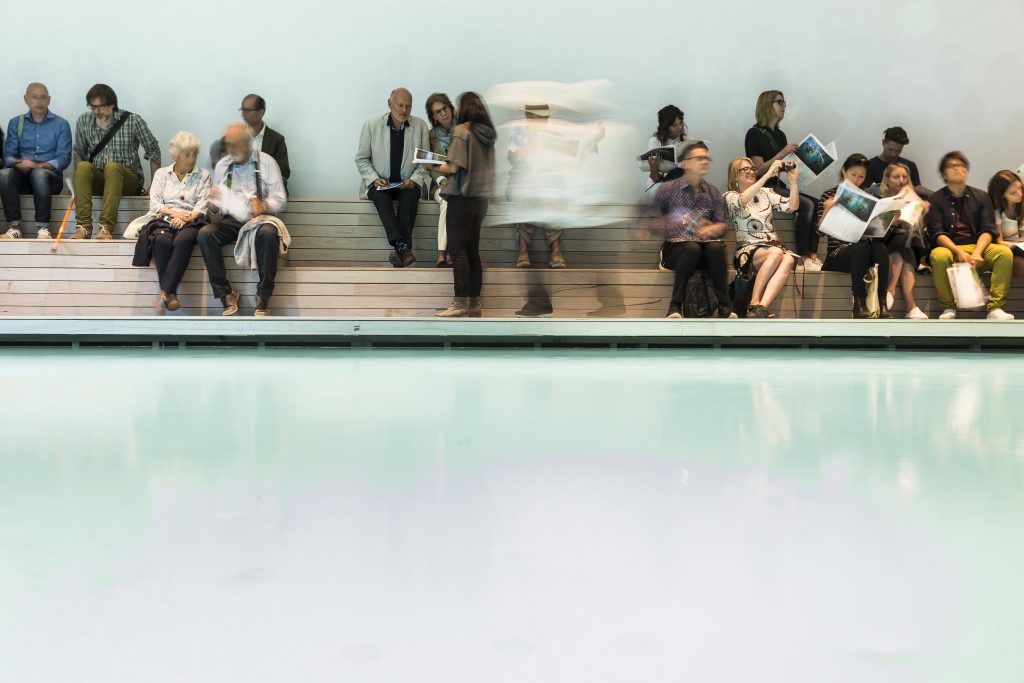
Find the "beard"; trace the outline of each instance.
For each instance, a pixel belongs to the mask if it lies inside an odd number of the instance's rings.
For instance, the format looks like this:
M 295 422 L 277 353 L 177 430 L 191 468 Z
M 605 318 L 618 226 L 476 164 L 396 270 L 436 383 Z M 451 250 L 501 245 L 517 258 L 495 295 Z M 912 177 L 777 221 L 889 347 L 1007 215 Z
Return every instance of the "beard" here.
M 246 162 L 249 158 L 249 152 L 243 152 L 236 154 L 231 154 L 230 156 L 233 162 L 237 164 L 241 164 Z

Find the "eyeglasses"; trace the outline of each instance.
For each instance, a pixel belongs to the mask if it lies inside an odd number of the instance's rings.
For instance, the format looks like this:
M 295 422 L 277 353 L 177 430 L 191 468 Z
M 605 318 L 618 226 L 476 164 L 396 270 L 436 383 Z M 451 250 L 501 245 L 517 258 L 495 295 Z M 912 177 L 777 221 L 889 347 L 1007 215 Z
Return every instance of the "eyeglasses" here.
M 784 108 L 788 105 L 787 104 L 786 100 L 782 99 L 772 100 L 772 104 L 777 104 Z
M 249 113 L 253 112 L 260 111 L 263 109 L 261 108 L 245 108 L 243 107 L 238 109 L 239 112 L 245 113 Z
M 739 169 L 738 169 L 737 173 L 742 174 L 751 174 L 751 175 L 755 174 L 755 169 L 751 167 L 744 167 Z
M 692 157 L 687 157 L 683 159 L 683 161 L 692 160 L 703 162 L 710 162 L 714 160 L 709 156 L 690 156 Z
M 442 108 L 434 110 L 432 113 L 433 116 L 436 117 L 447 110 L 447 107 L 442 107 Z
M 951 169 L 966 169 L 967 167 L 965 163 L 959 162 L 948 162 L 945 167 L 946 170 Z
M 89 104 L 88 107 L 91 111 L 96 111 L 108 108 L 112 106 L 108 104 Z

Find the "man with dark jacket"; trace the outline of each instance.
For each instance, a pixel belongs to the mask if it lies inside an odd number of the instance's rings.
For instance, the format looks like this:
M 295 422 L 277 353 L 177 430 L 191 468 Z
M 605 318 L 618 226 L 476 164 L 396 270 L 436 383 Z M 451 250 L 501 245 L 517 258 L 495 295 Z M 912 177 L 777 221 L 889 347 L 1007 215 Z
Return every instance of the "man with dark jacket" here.
M 250 127 L 254 140 L 254 151 L 267 153 L 277 162 L 287 190 L 287 183 L 290 176 L 290 170 L 287 147 L 285 137 L 265 124 L 263 120 L 266 110 L 266 102 L 260 95 L 250 94 L 243 98 L 239 111 L 244 122 Z M 217 164 L 225 154 L 223 139 L 219 139 L 211 145 L 211 165 L 215 168 Z
M 955 151 L 944 154 L 939 165 L 940 174 L 947 185 L 929 197 L 929 207 L 925 221 L 932 248 L 930 256 L 935 287 L 943 310 L 940 319 L 955 319 L 956 307 L 947 269 L 955 263 L 967 263 L 980 273 L 991 272 L 990 298 L 987 318 L 991 320 L 1012 320 L 1014 316 L 1003 311 L 1012 274 L 1013 255 L 1009 247 L 997 243 L 997 230 L 992 202 L 986 192 L 966 185 L 970 163 L 961 152 Z

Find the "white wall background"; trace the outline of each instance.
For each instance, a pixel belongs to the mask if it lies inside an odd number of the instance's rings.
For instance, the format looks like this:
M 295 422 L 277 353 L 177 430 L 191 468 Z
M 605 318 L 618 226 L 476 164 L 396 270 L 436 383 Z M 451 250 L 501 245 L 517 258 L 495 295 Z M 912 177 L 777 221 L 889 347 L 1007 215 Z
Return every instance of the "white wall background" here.
M 384 111 L 388 92 L 399 84 L 414 92 L 414 113 L 422 117 L 425 97 L 435 89 L 455 95 L 508 81 L 609 79 L 620 109 L 613 118 L 635 127 L 635 139 L 624 145 L 639 152 L 655 125 L 655 111 L 668 102 L 684 109 L 691 135 L 712 140 L 712 181 L 723 185 L 727 161 L 741 153 L 757 94 L 763 89 L 782 88 L 790 105 L 783 127 L 792 142 L 813 131 L 824 141 L 836 140 L 841 158 L 854 151 L 876 154 L 884 127 L 903 124 L 912 139 L 904 154 L 920 165 L 925 185 L 940 186 L 934 164 L 945 150 L 961 148 L 972 161 L 972 184 L 984 187 L 992 173 L 1024 162 L 1019 132 L 1024 104 L 1019 55 L 1024 31 L 1024 4 L 1017 0 L 905 0 L 846 2 L 823 0 L 691 2 L 676 0 L 621 1 L 535 0 L 414 3 L 253 0 L 228 4 L 183 0 L 175 3 L 53 0 L 35 9 L 13 0 L 0 0 L 8 20 L 23 10 L 34 17 L 15 26 L 5 21 L 5 67 L 0 73 L 0 115 L 5 121 L 23 110 L 21 96 L 27 83 L 38 79 L 50 86 L 53 110 L 72 122 L 85 109 L 84 94 L 94 82 L 107 82 L 117 91 L 121 106 L 144 116 L 163 147 L 176 130 L 193 130 L 208 144 L 236 114 L 242 96 L 251 90 L 267 98 L 267 123 L 286 135 L 292 160 L 292 196 L 355 198 L 358 180 L 352 160 L 362 120 Z M 632 158 L 622 159 L 622 201 L 633 200 L 642 176 Z M 413 45 L 430 35 L 444 39 L 435 49 Z M 818 193 L 833 184 L 831 176 L 806 189 Z M 38 24 L 46 28 L 27 35 L 16 31 Z

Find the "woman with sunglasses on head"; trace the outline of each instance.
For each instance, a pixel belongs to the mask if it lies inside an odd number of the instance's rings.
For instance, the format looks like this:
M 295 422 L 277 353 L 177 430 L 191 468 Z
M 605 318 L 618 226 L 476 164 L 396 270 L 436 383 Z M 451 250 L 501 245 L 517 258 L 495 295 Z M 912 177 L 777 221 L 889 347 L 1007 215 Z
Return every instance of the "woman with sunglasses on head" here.
M 789 143 L 785 133 L 778 127 L 785 115 L 787 103 L 782 91 L 770 90 L 760 93 L 755 108 L 755 125 L 748 130 L 744 142 L 746 156 L 753 161 L 758 178 L 766 174 L 772 162 L 781 160 L 798 149 L 798 145 Z M 823 267 L 817 253 L 819 240 L 813 221 L 815 202 L 812 196 L 798 195 L 799 207 L 795 218 L 796 250 L 800 258 L 800 264 L 806 271 L 819 271 Z M 768 186 L 777 191 L 782 190 L 780 181 L 775 177 Z
M 659 110 L 657 115 L 658 121 L 657 129 L 648 141 L 647 151 L 668 147 L 674 148 L 682 142 L 690 140 L 686 133 L 687 129 L 685 123 L 683 111 L 676 106 L 670 104 Z M 653 154 L 646 160 L 640 162 L 640 170 L 647 174 L 643 188 L 643 195 L 648 201 L 652 201 L 658 185 L 665 180 L 667 176 L 678 168 L 675 161 L 674 157 L 665 158 L 659 155 Z
M 455 112 L 454 107 L 448 96 L 443 93 L 433 93 L 427 98 L 425 106 L 428 120 L 431 125 L 428 137 L 431 152 L 447 155 L 455 122 Z M 428 196 L 440 205 L 437 235 L 438 249 L 436 267 L 451 267 L 451 262 L 447 255 L 447 233 L 446 229 L 447 203 L 440 194 L 447 177 L 429 166 L 431 181 Z
M 731 161 L 728 169 L 727 188 L 724 199 L 733 226 L 736 231 L 736 251 L 735 258 L 737 271 L 745 261 L 756 275 L 746 316 L 752 318 L 769 318 L 768 308 L 779 294 L 794 266 L 794 254 L 786 249 L 773 228 L 772 219 L 773 211 L 794 212 L 798 209 L 799 201 L 796 166 L 787 169 L 790 187 L 788 199 L 765 187 L 766 183 L 777 176 L 782 168 L 782 161 L 772 161 L 767 171 L 758 179 L 753 161 L 745 156 Z
M 864 238 L 853 244 L 842 241 L 828 236 L 827 253 L 822 270 L 850 273 L 853 301 L 853 318 L 870 318 L 867 308 L 867 286 L 865 279 L 872 265 L 878 266 L 878 283 L 888 283 L 889 250 L 881 240 Z M 856 187 L 860 187 L 867 175 L 868 159 L 863 154 L 853 154 L 845 160 L 840 172 L 840 181 L 844 180 Z M 838 185 L 822 193 L 817 209 L 815 224 L 819 227 L 833 206 L 838 189 Z M 892 318 L 883 294 L 879 302 L 879 318 Z

